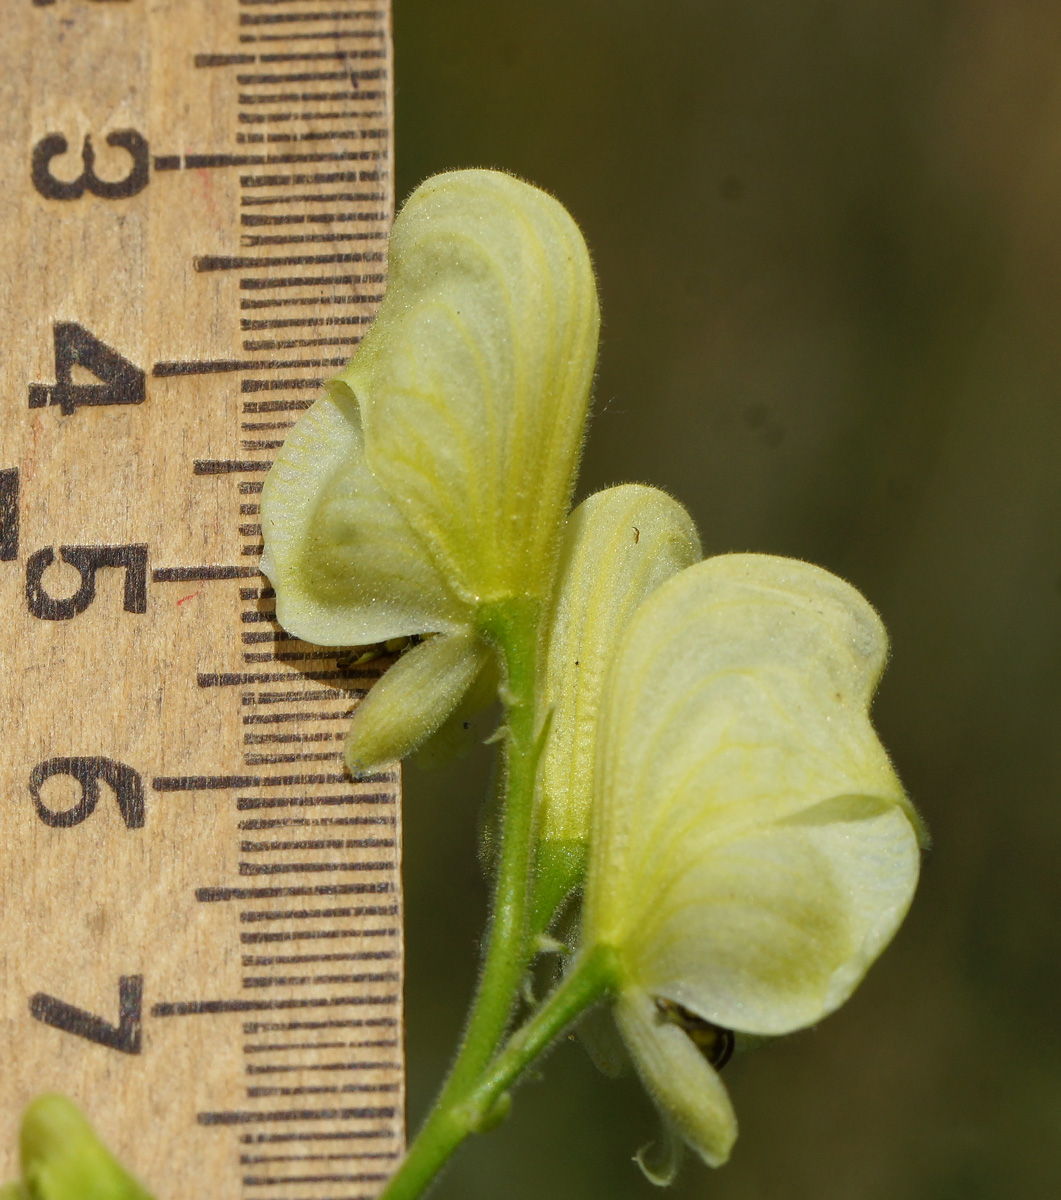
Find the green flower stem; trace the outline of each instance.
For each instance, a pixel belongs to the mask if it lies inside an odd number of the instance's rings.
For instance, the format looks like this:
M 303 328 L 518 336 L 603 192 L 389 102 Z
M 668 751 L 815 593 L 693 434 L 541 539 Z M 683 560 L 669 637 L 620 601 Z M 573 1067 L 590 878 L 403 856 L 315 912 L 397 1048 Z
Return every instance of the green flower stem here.
M 479 1125 L 488 1117 L 506 1090 L 519 1076 L 555 1039 L 574 1020 L 604 996 L 615 991 L 619 978 L 617 959 L 613 948 L 598 944 L 588 953 L 576 960 L 554 992 L 543 1002 L 527 1023 L 517 1030 L 481 1078 L 465 1105 Z
M 492 1059 L 506 1029 L 530 957 L 528 931 L 528 897 L 533 846 L 534 788 L 540 750 L 535 700 L 540 640 L 541 603 L 527 598 L 518 598 L 481 608 L 478 622 L 500 651 L 506 671 L 502 699 L 505 709 L 503 756 L 504 793 L 495 889 L 480 980 L 458 1054 L 440 1095 L 412 1147 L 405 1163 L 383 1194 L 386 1200 L 417 1196 L 470 1127 L 452 1141 L 453 1112 L 462 1105 Z M 434 1164 L 426 1174 L 421 1164 L 425 1160 Z M 447 1146 L 440 1158 L 436 1147 Z
M 536 692 L 541 605 L 531 600 L 515 600 L 492 607 L 480 614 L 480 623 L 500 648 L 505 663 L 505 725 L 503 773 L 504 789 L 497 874 L 481 978 L 461 1048 L 445 1088 L 462 1092 L 490 1060 L 506 1030 L 529 958 L 527 928 L 528 891 L 532 850 L 535 782 L 539 755 Z
M 438 1104 L 379 1200 L 417 1200 L 461 1142 L 470 1134 L 492 1127 L 494 1117 L 506 1113 L 507 1089 L 571 1022 L 616 986 L 619 972 L 613 949 L 599 945 L 576 962 L 555 990 L 520 1029 L 464 1095 L 451 1095 L 448 1105 Z

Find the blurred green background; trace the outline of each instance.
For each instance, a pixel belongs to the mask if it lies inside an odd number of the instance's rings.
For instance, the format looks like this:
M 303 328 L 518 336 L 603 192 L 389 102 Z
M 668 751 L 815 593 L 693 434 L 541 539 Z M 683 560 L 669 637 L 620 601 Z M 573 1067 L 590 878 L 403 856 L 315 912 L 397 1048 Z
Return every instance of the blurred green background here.
M 690 1162 L 671 1195 L 725 1200 L 1020 1200 L 1061 1196 L 1061 290 L 1061 5 L 1041 0 L 524 0 L 395 0 L 398 194 L 439 169 L 485 165 L 508 169 L 553 191 L 579 220 L 596 260 L 604 315 L 603 349 L 580 493 L 628 479 L 654 483 L 680 497 L 697 519 L 707 552 L 754 550 L 809 558 L 854 582 L 881 610 L 894 651 L 874 712 L 880 732 L 935 838 L 910 920 L 851 1002 L 818 1029 L 794 1036 L 726 1068 L 742 1131 L 732 1163 L 714 1174 Z M 474 856 L 475 826 L 490 762 L 486 752 L 440 774 L 406 773 L 409 1119 L 415 1127 L 444 1071 L 474 978 L 486 895 Z M 508 1125 L 464 1149 L 437 1190 L 438 1200 L 636 1198 L 655 1194 L 629 1159 L 654 1133 L 654 1114 L 634 1082 L 600 1078 L 576 1045 L 565 1045 L 546 1062 L 545 1079 L 521 1088 Z

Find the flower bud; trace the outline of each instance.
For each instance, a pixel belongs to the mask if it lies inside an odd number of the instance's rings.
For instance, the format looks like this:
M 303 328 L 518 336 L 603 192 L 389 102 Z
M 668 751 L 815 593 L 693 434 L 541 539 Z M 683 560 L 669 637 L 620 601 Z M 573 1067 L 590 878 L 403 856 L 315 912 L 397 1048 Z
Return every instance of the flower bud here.
M 604 674 L 623 628 L 645 598 L 666 579 L 701 558 L 700 542 L 690 516 L 678 502 L 657 489 L 640 485 L 622 485 L 594 494 L 576 508 L 568 521 L 546 658 L 542 707 L 552 717 L 539 775 L 535 928 L 544 928 L 565 896 L 580 883 L 586 860 L 598 709 Z

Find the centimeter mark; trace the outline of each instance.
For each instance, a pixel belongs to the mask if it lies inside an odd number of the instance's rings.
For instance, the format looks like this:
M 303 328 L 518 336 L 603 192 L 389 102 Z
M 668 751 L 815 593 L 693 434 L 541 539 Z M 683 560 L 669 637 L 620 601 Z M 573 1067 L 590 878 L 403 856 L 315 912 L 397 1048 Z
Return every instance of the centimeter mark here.
M 237 615 L 233 636 L 242 647 L 265 643 L 292 647 L 243 653 L 244 662 L 284 664 L 282 671 L 199 671 L 198 689 L 219 689 L 241 708 L 245 766 L 318 761 L 324 769 L 276 775 L 247 771 L 155 776 L 156 793 L 214 794 L 244 816 L 238 823 L 238 853 L 270 856 L 264 861 L 237 861 L 238 876 L 277 879 L 269 884 L 214 882 L 195 889 L 198 903 L 238 906 L 240 947 L 369 946 L 340 953 L 242 954 L 244 967 L 377 961 L 396 964 L 393 971 L 243 976 L 241 989 L 277 989 L 276 997 L 204 997 L 155 1003 L 151 1016 L 223 1019 L 235 1014 L 334 1013 L 322 1020 L 245 1021 L 233 1035 L 280 1033 L 285 1041 L 259 1044 L 251 1074 L 293 1076 L 292 1086 L 246 1086 L 247 1101 L 309 1094 L 401 1091 L 402 1065 L 395 1057 L 333 1061 L 326 1051 L 348 1043 L 290 1042 L 290 1031 L 372 1027 L 400 1030 L 400 958 L 397 862 L 379 853 L 395 849 L 395 836 L 336 836 L 351 827 L 395 833 L 398 774 L 384 771 L 353 778 L 341 766 L 341 749 L 300 753 L 301 745 L 340 743 L 351 708 L 389 659 L 361 668 L 344 665 L 339 651 L 306 647 L 276 626 L 271 587 L 241 587 L 239 599 L 260 601 Z M 258 43 L 262 51 L 199 53 L 195 68 L 244 68 L 234 74 L 235 144 L 263 144 L 263 149 L 155 155 L 155 172 L 252 168 L 241 176 L 236 229 L 242 253 L 201 254 L 192 261 L 195 273 L 215 275 L 236 311 L 326 308 L 327 316 L 238 317 L 246 353 L 287 351 L 292 356 L 160 361 L 152 365 L 153 378 L 239 375 L 244 434 L 272 432 L 271 438 L 243 440 L 242 450 L 274 451 L 313 391 L 344 362 L 382 297 L 385 253 L 370 246 L 386 239 L 392 205 L 385 83 L 388 75 L 386 11 L 335 1 L 320 10 L 247 12 L 252 0 L 240 0 L 236 35 L 243 44 Z M 365 1138 L 386 1146 L 361 1153 L 240 1156 L 240 1162 L 396 1159 L 401 1147 L 400 1107 L 236 1108 L 198 1113 L 201 1127 L 280 1126 L 278 1131 L 240 1135 L 238 1144 L 342 1143 Z M 261 553 L 257 498 L 271 458 L 233 456 L 194 459 L 193 475 L 233 488 L 236 533 L 245 538 L 243 557 Z M 299 1200 L 326 1200 L 338 1184 L 364 1184 L 373 1195 L 386 1176 L 377 1170 L 293 1175 L 240 1175 L 245 1190 L 281 1184 L 298 1189 Z M 151 579 L 158 583 L 261 579 L 255 565 L 205 564 L 155 568 Z M 0 475 L 0 557 L 11 536 L 4 500 L 13 485 Z M 247 841 L 247 833 L 287 830 L 293 840 Z M 271 683 L 302 685 L 291 691 L 224 692 Z M 307 336 L 252 338 L 255 331 L 307 330 Z M 276 254 L 275 248 L 316 244 L 337 249 Z M 351 1082 L 323 1085 L 320 1073 L 342 1070 Z M 312 883 L 322 875 L 362 875 L 357 882 Z M 261 745 L 292 746 L 294 753 L 262 754 Z M 341 356 L 320 357 L 324 347 L 345 348 Z M 277 391 L 297 394 L 269 399 L 248 398 Z M 281 419 L 254 421 L 264 414 L 291 414 Z M 372 1045 L 397 1047 L 395 1037 Z

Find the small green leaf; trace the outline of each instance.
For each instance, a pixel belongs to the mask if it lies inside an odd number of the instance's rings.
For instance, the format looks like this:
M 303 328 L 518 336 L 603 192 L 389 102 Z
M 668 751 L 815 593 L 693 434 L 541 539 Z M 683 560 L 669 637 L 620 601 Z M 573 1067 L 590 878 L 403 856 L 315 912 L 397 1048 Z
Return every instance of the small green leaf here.
M 24 1113 L 20 1141 L 20 1153 L 25 1192 L 32 1200 L 151 1200 L 149 1195 L 117 1162 L 100 1141 L 78 1109 L 66 1097 L 56 1094 L 44 1094 L 33 1101 Z

